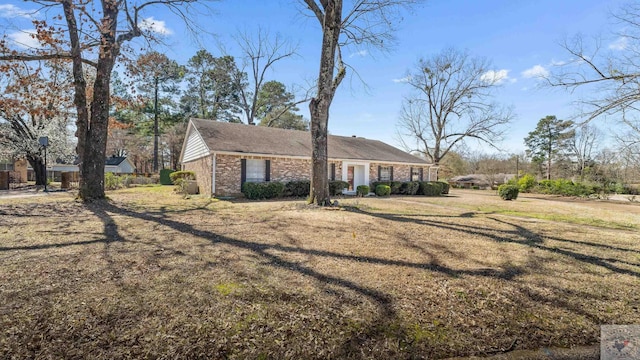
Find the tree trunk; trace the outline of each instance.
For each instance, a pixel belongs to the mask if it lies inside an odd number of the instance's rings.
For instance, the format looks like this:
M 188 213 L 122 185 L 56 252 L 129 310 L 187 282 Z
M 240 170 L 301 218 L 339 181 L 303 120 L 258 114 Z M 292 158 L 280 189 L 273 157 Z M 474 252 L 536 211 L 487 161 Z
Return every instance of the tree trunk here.
M 45 167 L 44 160 L 41 156 L 36 156 L 28 155 L 27 160 L 34 171 L 36 184 L 38 186 L 43 186 L 47 184 L 46 168 Z
M 80 182 L 79 197 L 85 201 L 104 199 L 105 195 L 104 190 L 105 160 L 108 126 L 110 99 L 110 82 L 111 74 L 119 48 L 116 38 L 118 7 L 118 2 L 113 0 L 102 0 L 103 14 L 101 33 L 101 44 L 96 69 L 96 75 L 93 88 L 93 97 L 91 103 L 90 119 L 84 132 L 80 132 L 78 137 L 79 143 L 84 143 L 84 149 L 79 148 L 83 152 L 79 152 L 81 161 L 80 168 Z M 76 61 L 74 56 L 74 78 Z M 80 107 L 76 101 L 76 108 Z M 80 123 L 80 112 L 78 120 Z
M 158 163 L 158 157 L 159 135 L 158 112 L 158 82 L 159 80 L 157 75 L 154 80 L 154 87 L 155 85 L 154 94 L 154 138 L 153 169 L 153 173 L 157 173 L 159 168 Z
M 342 0 L 326 1 L 324 16 L 323 35 L 317 97 L 310 100 L 311 133 L 312 141 L 312 164 L 311 185 L 309 202 L 322 206 L 331 206 L 328 177 L 328 166 L 327 162 L 328 156 L 327 138 L 329 113 L 330 106 L 337 87 L 344 76 L 344 68 L 340 68 L 338 73 L 334 79 L 336 56 L 336 51 L 342 23 Z

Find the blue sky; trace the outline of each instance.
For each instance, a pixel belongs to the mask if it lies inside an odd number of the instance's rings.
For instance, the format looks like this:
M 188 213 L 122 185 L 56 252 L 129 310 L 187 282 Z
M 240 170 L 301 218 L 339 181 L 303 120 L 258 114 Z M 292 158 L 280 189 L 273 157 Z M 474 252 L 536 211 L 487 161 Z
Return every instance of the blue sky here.
M 397 25 L 397 43 L 387 54 L 361 49 L 347 49 L 343 54 L 346 61 L 358 71 L 359 77 L 347 77 L 339 89 L 331 109 L 329 130 L 332 134 L 348 136 L 354 135 L 381 140 L 397 146 L 396 125 L 403 97 L 411 93 L 408 85 L 399 82 L 421 57 L 429 57 L 447 47 L 468 51 L 471 56 L 487 57 L 493 64 L 493 69 L 503 75 L 502 87 L 497 91 L 495 101 L 512 107 L 518 116 L 510 127 L 506 142 L 495 144 L 510 153 L 524 151 L 523 138 L 534 129 L 538 120 L 548 114 L 568 119 L 576 112 L 573 103 L 578 98 L 560 89 L 540 88 L 534 75 L 548 70 L 558 63 L 568 61 L 569 57 L 559 44 L 563 39 L 579 33 L 589 36 L 605 36 L 603 46 L 615 45 L 616 38 L 610 36 L 612 24 L 609 14 L 619 8 L 623 1 L 581 0 L 432 0 L 420 4 Z M 215 55 L 220 55 L 220 43 L 230 55 L 240 55 L 232 37 L 239 31 L 254 32 L 259 26 L 298 44 L 298 56 L 279 62 L 268 75 L 269 79 L 279 80 L 290 86 L 294 84 L 305 85 L 317 76 L 321 35 L 317 20 L 309 16 L 299 0 L 227 0 L 210 4 L 215 13 L 210 17 L 200 16 L 199 21 L 209 34 L 202 33 L 197 41 Z M 145 17 L 152 17 L 157 31 L 165 33 L 166 47 L 160 50 L 183 64 L 196 52 L 199 44 L 191 40 L 180 21 L 165 11 L 157 9 L 145 12 Z M 17 31 L 30 29 L 27 19 L 20 16 L 20 10 L 35 9 L 34 5 L 20 1 L 0 2 L 0 19 L 5 24 L 3 33 L 16 37 Z M 468 146 L 479 151 L 494 152 L 492 148 L 472 142 Z M 308 118 L 308 109 L 303 104 L 300 111 Z M 39 14 L 44 18 L 52 14 Z

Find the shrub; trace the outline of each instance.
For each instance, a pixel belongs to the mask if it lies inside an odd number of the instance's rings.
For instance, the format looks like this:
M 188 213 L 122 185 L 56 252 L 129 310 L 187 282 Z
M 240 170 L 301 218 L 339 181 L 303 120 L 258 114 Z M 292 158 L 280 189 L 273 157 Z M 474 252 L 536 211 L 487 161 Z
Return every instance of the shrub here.
M 367 185 L 358 185 L 356 189 L 356 195 L 359 196 L 365 196 L 369 194 L 370 190 L 369 186 Z
M 400 194 L 409 195 L 415 195 L 419 192 L 420 182 L 414 181 L 410 181 L 408 182 L 404 182 L 400 187 Z
M 498 193 L 500 197 L 504 200 L 513 200 L 517 199 L 519 192 L 519 187 L 515 185 L 507 184 L 503 184 L 498 187 Z
M 375 194 L 378 196 L 389 196 L 391 193 L 391 187 L 388 185 L 380 184 L 375 186 Z
M 535 187 L 537 183 L 534 176 L 530 174 L 526 174 L 520 178 L 517 183 L 520 192 L 529 192 Z
M 105 174 L 105 189 L 108 190 L 114 190 L 118 189 L 122 187 L 122 179 L 118 176 L 113 173 L 109 172 L 108 172 L 106 173 Z
M 330 181 L 329 184 L 329 188 L 330 194 L 331 196 L 335 196 L 341 194 L 343 189 L 349 188 L 349 184 L 347 182 L 343 181 L 335 180 L 337 181 Z
M 191 171 L 176 171 L 169 174 L 170 180 L 175 184 L 178 179 L 190 180 L 194 180 L 196 179 L 195 172 Z
M 307 197 L 310 193 L 310 181 L 306 180 L 299 181 L 292 181 L 285 184 L 283 195 L 285 196 L 302 197 Z
M 442 194 L 449 194 L 450 187 L 449 183 L 442 181 L 438 181 L 438 183 L 440 183 L 442 187 Z
M 162 185 L 173 185 L 173 182 L 169 175 L 172 173 L 176 171 L 172 169 L 161 169 L 160 172 L 160 177 L 159 177 L 161 186 Z
M 400 189 L 403 183 L 399 181 L 391 181 L 390 184 L 391 190 L 391 194 L 397 195 L 395 194 L 401 194 Z
M 245 197 L 252 200 L 261 199 L 269 199 L 279 197 L 281 197 L 284 191 L 285 185 L 279 182 L 245 182 L 242 186 L 241 190 Z
M 418 194 L 420 195 L 431 196 L 437 196 L 441 195 L 442 191 L 442 188 L 440 184 L 436 182 L 420 182 L 419 185 L 419 189 Z

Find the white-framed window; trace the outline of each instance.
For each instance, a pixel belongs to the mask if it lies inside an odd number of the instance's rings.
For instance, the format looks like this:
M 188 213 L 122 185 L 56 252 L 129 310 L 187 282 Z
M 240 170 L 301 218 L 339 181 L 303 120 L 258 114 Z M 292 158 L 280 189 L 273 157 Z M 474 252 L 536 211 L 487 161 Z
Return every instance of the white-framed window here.
M 266 181 L 266 161 L 257 159 L 246 159 L 246 182 L 262 182 Z
M 379 181 L 392 181 L 391 175 L 392 171 L 392 170 L 391 166 L 381 166 L 380 168 Z
M 422 176 L 422 168 L 411 167 L 411 181 L 423 181 Z

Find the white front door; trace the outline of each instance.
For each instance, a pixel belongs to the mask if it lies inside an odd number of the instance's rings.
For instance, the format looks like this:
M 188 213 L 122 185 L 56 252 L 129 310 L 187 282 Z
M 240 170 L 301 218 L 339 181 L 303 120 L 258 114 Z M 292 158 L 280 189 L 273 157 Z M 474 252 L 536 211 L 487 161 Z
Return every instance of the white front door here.
M 343 162 L 343 169 L 347 170 L 342 172 L 342 180 L 349 184 L 348 188 L 343 192 L 348 193 L 355 193 L 358 186 L 363 185 L 368 185 L 369 179 L 369 171 L 368 173 L 369 164 L 365 163 Z

